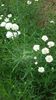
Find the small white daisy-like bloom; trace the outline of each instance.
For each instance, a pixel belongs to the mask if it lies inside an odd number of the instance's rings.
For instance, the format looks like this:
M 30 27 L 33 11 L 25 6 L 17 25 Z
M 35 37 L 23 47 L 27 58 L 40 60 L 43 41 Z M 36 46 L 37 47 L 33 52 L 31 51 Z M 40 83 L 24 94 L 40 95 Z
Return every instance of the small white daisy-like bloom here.
M 17 31 L 18 35 L 20 35 L 22 33 L 19 31 Z
M 13 33 L 9 31 L 6 33 L 6 37 L 9 38 L 13 38 Z
M 3 17 L 3 15 L 0 16 Z
M 28 5 L 31 5 L 33 3 L 29 0 L 27 2 Z
M 34 1 L 38 1 L 40 0 L 36 0 Z
M 53 61 L 53 57 L 51 55 L 47 55 L 45 58 L 46 62 L 51 63 Z
M 36 61 L 35 64 L 36 65 L 39 63 Z
M 12 16 L 12 14 L 8 14 L 8 18 L 11 18 Z
M 35 60 L 38 58 L 35 56 L 34 59 Z
M 18 25 L 14 23 L 13 25 L 12 23 L 12 30 L 13 30 L 17 31 L 19 28 L 19 26 Z
M 50 49 L 52 47 L 56 45 L 55 44 L 53 41 L 49 41 L 47 44 Z
M 0 25 L 1 27 L 5 27 L 6 23 L 7 22 L 2 22 Z
M 54 20 L 51 20 L 50 23 L 53 24 L 55 23 Z
M 6 23 L 5 28 L 6 30 L 10 30 L 12 27 L 12 23 Z
M 42 54 L 48 54 L 49 53 L 49 49 L 46 47 L 41 50 L 42 52 Z
M 45 43 L 48 39 L 49 38 L 45 35 L 44 36 L 43 34 L 42 39 Z
M 16 37 L 18 35 L 17 32 L 13 32 L 13 36 Z
M 2 8 L 4 5 L 5 4 L 1 4 Z
M 46 71 L 45 70 L 44 67 L 39 67 L 38 70 L 38 72 L 42 73 Z
M 9 22 L 9 18 L 5 18 L 4 20 L 5 22 Z
M 40 50 L 40 45 L 34 45 L 33 48 L 34 51 L 36 51 Z

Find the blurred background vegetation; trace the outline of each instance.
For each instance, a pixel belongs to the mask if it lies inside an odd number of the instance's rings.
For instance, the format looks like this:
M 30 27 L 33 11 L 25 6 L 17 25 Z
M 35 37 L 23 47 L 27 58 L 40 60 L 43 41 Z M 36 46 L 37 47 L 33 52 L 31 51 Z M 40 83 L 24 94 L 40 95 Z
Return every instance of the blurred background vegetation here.
M 50 64 L 45 63 L 41 54 L 40 53 L 35 54 L 32 49 L 33 45 L 36 44 L 40 44 L 42 48 L 43 47 L 47 45 L 43 43 L 42 44 L 41 38 L 44 34 L 48 36 L 49 38 L 49 40 L 53 40 L 56 44 L 56 0 L 40 0 L 37 2 L 36 2 L 33 0 L 31 5 L 27 5 L 27 0 L 0 0 L 0 15 L 2 15 L 6 16 L 10 13 L 12 13 L 13 16 L 11 20 L 15 22 L 20 26 L 20 30 L 22 34 L 18 37 L 13 40 L 7 39 L 5 35 L 7 30 L 0 28 L 0 100 L 45 100 L 56 100 L 56 45 L 55 47 L 51 49 L 51 54 L 53 55 L 54 59 L 54 61 Z M 39 62 L 38 66 L 43 66 L 46 68 L 46 72 L 42 74 L 40 73 L 38 73 L 38 69 L 37 66 L 34 65 L 34 61 L 33 58 L 35 55 L 38 56 Z M 55 24 L 50 24 L 49 22 L 50 20 L 54 20 L 55 22 Z M 51 69 L 53 66 L 55 70 L 53 71 L 51 71 Z M 1 4 L 5 4 L 5 6 L 3 7 L 1 7 Z M 16 18 L 16 21 L 13 20 L 13 18 Z M 38 55 L 40 54 L 40 56 Z

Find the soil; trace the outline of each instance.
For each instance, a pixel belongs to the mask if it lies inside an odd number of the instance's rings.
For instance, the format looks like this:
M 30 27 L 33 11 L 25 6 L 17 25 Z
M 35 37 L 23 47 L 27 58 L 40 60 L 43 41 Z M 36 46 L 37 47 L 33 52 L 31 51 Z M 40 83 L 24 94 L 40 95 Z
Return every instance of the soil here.
M 46 26 L 51 16 L 52 16 L 53 19 L 55 15 L 56 17 L 56 0 L 44 0 L 43 4 L 40 10 L 39 16 L 41 16 L 41 17 L 38 23 L 37 22 L 38 26 L 42 27 Z

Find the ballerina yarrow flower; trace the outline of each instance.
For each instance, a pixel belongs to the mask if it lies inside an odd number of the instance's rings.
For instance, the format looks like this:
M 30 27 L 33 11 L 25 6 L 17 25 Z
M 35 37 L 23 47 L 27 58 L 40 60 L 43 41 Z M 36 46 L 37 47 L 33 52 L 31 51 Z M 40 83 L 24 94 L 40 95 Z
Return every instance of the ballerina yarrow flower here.
M 17 31 L 17 34 L 20 35 L 22 33 L 19 31 Z
M 12 25 L 12 30 L 17 31 L 19 28 L 19 26 L 15 23 L 13 24 Z
M 54 20 L 51 20 L 50 23 L 54 24 L 55 23 Z
M 52 47 L 56 45 L 55 44 L 53 41 L 49 41 L 47 44 L 50 49 Z
M 21 34 L 20 29 L 19 31 L 19 26 L 15 23 L 10 22 L 10 19 L 8 19 L 12 17 L 12 14 L 8 14 L 7 17 L 5 17 L 3 22 L 1 22 L 0 27 L 4 27 L 7 31 L 8 30 L 6 34 L 7 39 L 8 38 L 12 38 L 16 37 L 16 36 Z M 0 15 L 0 19 L 2 19 L 3 15 Z
M 33 48 L 34 51 L 36 51 L 40 50 L 40 45 L 34 45 Z
M 13 38 L 13 33 L 10 31 L 9 31 L 6 33 L 6 37 L 9 38 Z
M 12 38 L 17 36 L 18 35 L 17 32 L 14 32 L 8 31 L 6 35 L 7 38 Z
M 9 18 L 5 18 L 4 20 L 5 22 L 9 22 Z
M 53 56 L 49 54 L 50 53 L 50 49 L 49 48 L 53 47 L 56 44 L 52 41 L 47 42 L 48 47 L 44 47 L 44 48 L 42 48 L 42 50 L 41 50 L 42 54 L 46 55 L 45 60 L 47 63 L 51 63 L 53 61 Z M 33 48 L 34 51 L 37 51 L 40 50 L 40 45 L 34 45 Z M 44 67 L 40 67 L 38 68 L 38 72 L 42 73 L 45 72 L 45 70 Z M 42 36 L 42 39 L 44 42 L 48 41 L 48 37 L 45 35 Z M 34 57 L 34 62 L 36 66 L 38 63 L 37 63 L 37 57 L 36 56 Z M 46 55 L 47 53 L 48 55 Z M 50 47 L 48 48 L 48 47 Z M 41 59 L 40 59 L 41 60 Z
M 7 22 L 2 22 L 0 25 L 1 27 L 5 27 L 6 23 Z
M 34 60 L 38 59 L 36 58 L 38 57 L 34 56 Z
M 6 23 L 5 28 L 5 29 L 10 30 L 12 27 L 12 23 L 8 22 L 10 23 Z
M 48 39 L 49 38 L 45 35 L 44 36 L 43 34 L 42 39 L 45 43 Z
M 8 18 L 11 18 L 12 16 L 12 14 L 8 14 Z
M 46 62 L 51 63 L 53 61 L 53 57 L 51 55 L 47 55 L 45 58 Z
M 42 73 L 46 71 L 45 70 L 44 67 L 39 67 L 38 70 L 38 72 Z
M 39 63 L 36 61 L 35 64 L 36 65 Z
M 16 37 L 18 35 L 17 32 L 13 32 L 13 36 Z
M 40 0 L 36 0 L 34 1 L 38 1 Z
M 5 4 L 1 4 L 2 8 L 4 5 Z
M 4 15 L 0 15 L 2 18 L 3 16 Z
M 29 6 L 32 2 L 30 0 L 28 0 L 27 3 Z
M 46 47 L 41 50 L 42 52 L 42 54 L 48 54 L 49 53 L 49 49 Z

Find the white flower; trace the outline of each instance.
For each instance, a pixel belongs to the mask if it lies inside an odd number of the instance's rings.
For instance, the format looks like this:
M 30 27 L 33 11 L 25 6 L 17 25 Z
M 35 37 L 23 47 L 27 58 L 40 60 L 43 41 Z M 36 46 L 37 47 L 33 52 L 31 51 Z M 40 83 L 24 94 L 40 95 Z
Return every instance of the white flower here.
M 40 49 L 40 45 L 34 45 L 33 48 L 34 51 L 38 51 Z
M 5 4 L 1 4 L 2 8 L 4 5 Z
M 54 24 L 55 22 L 52 20 L 49 22 Z
M 5 27 L 6 23 L 7 22 L 2 22 L 0 25 L 1 27 Z
M 17 32 L 14 32 L 8 31 L 6 35 L 7 38 L 12 38 L 17 36 L 18 35 Z
M 47 44 L 50 49 L 52 47 L 56 45 L 55 44 L 53 41 L 49 41 Z
M 45 48 L 42 49 L 42 54 L 48 54 L 49 53 L 49 49 L 45 47 Z
M 27 3 L 29 6 L 32 2 L 30 0 L 28 0 Z
M 48 39 L 49 38 L 45 35 L 44 36 L 43 34 L 42 39 L 45 43 Z
M 3 15 L 0 16 L 3 17 Z
M 13 32 L 13 36 L 16 37 L 18 35 L 17 32 Z
M 21 34 L 21 32 L 19 31 L 15 32 L 13 32 L 14 37 L 16 37 L 16 36 Z
M 9 18 L 5 18 L 4 20 L 5 22 L 9 22 Z
M 35 56 L 34 59 L 35 60 L 38 58 Z
M 39 63 L 36 61 L 35 64 L 36 65 Z
M 13 38 L 13 33 L 9 31 L 8 31 L 6 35 L 7 38 Z
M 34 1 L 38 1 L 40 0 L 36 0 Z
M 10 30 L 12 27 L 12 23 L 7 23 L 6 22 L 5 29 Z
M 22 33 L 19 31 L 17 31 L 18 35 L 20 35 Z
M 12 30 L 13 30 L 17 31 L 19 28 L 19 26 L 18 25 L 14 23 L 13 25 L 12 23 Z
M 51 55 L 47 55 L 45 58 L 46 62 L 51 63 L 53 61 L 53 57 Z
M 46 71 L 45 70 L 44 67 L 39 67 L 38 70 L 38 72 L 42 73 Z
M 8 18 L 11 18 L 12 16 L 12 14 L 8 14 Z

